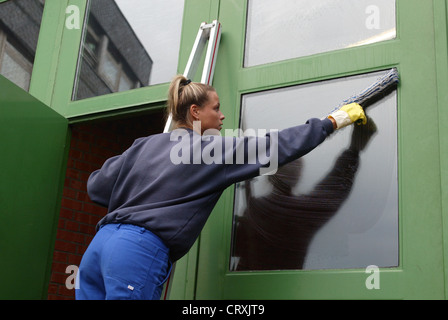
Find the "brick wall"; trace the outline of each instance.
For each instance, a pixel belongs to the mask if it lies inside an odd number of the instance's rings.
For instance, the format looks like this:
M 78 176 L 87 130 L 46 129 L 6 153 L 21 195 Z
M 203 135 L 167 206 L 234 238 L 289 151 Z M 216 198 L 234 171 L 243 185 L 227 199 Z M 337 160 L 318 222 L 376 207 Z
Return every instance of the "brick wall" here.
M 71 274 L 66 272 L 66 268 L 71 265 L 79 266 L 82 256 L 94 235 L 96 223 L 107 213 L 107 209 L 93 203 L 87 195 L 86 182 L 91 172 L 101 167 L 105 160 L 112 156 L 120 154 L 133 143 L 136 138 L 160 132 L 163 130 L 163 120 L 162 114 L 158 113 L 134 118 L 75 125 L 71 127 L 72 135 L 60 213 L 52 266 L 51 276 L 48 293 L 48 299 L 53 300 L 66 299 L 74 299 L 75 290 L 69 290 L 66 286 L 66 280 Z

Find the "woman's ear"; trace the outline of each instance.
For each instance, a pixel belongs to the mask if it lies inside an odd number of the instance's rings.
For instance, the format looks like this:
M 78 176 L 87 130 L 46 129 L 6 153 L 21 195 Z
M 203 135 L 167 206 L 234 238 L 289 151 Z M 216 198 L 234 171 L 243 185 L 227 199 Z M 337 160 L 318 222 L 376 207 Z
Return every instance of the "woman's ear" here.
M 200 120 L 199 119 L 199 111 L 200 107 L 198 105 L 194 104 L 193 103 L 190 107 L 190 114 L 192 117 L 194 121 Z

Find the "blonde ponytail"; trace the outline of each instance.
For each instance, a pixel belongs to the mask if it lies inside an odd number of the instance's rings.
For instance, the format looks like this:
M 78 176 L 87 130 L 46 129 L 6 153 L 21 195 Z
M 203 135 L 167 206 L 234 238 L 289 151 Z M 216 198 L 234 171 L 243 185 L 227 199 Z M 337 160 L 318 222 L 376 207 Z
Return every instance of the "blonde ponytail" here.
M 192 127 L 193 124 L 189 114 L 190 107 L 194 104 L 200 107 L 208 100 L 208 92 L 216 90 L 213 87 L 202 83 L 192 82 L 182 75 L 177 75 L 172 81 L 169 88 L 167 107 L 167 112 L 172 115 L 173 123 L 175 128 L 182 126 Z

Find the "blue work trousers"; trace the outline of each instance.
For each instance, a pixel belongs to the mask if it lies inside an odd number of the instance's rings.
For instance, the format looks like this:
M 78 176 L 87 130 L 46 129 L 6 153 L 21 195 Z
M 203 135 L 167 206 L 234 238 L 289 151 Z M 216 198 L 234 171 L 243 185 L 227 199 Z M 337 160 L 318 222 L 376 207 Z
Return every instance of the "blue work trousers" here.
M 98 231 L 82 258 L 78 273 L 76 296 L 76 300 L 156 300 L 160 298 L 164 283 L 167 279 L 171 270 L 171 264 L 169 258 L 169 250 L 159 238 L 144 228 L 127 224 L 107 224 Z

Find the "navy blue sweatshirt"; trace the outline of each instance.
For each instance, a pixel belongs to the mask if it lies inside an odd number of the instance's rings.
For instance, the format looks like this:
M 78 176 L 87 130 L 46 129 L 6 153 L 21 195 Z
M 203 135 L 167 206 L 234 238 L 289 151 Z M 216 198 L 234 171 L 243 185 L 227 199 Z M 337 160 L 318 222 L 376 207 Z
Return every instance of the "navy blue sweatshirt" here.
M 245 137 L 201 136 L 189 129 L 179 129 L 171 133 L 163 133 L 137 139 L 123 154 L 108 159 L 99 170 L 92 173 L 87 184 L 88 194 L 93 201 L 108 208 L 108 214 L 97 224 L 97 231 L 101 225 L 112 223 L 132 224 L 146 228 L 158 236 L 170 250 L 170 259 L 174 262 L 187 253 L 199 235 L 211 212 L 223 191 L 230 185 L 260 175 L 261 169 L 269 166 L 269 162 L 278 150 L 278 166 L 283 165 L 304 155 L 312 150 L 325 140 L 333 131 L 333 123 L 328 119 L 309 119 L 306 124 L 266 134 L 262 137 Z M 253 153 L 253 146 L 265 147 L 273 153 Z

